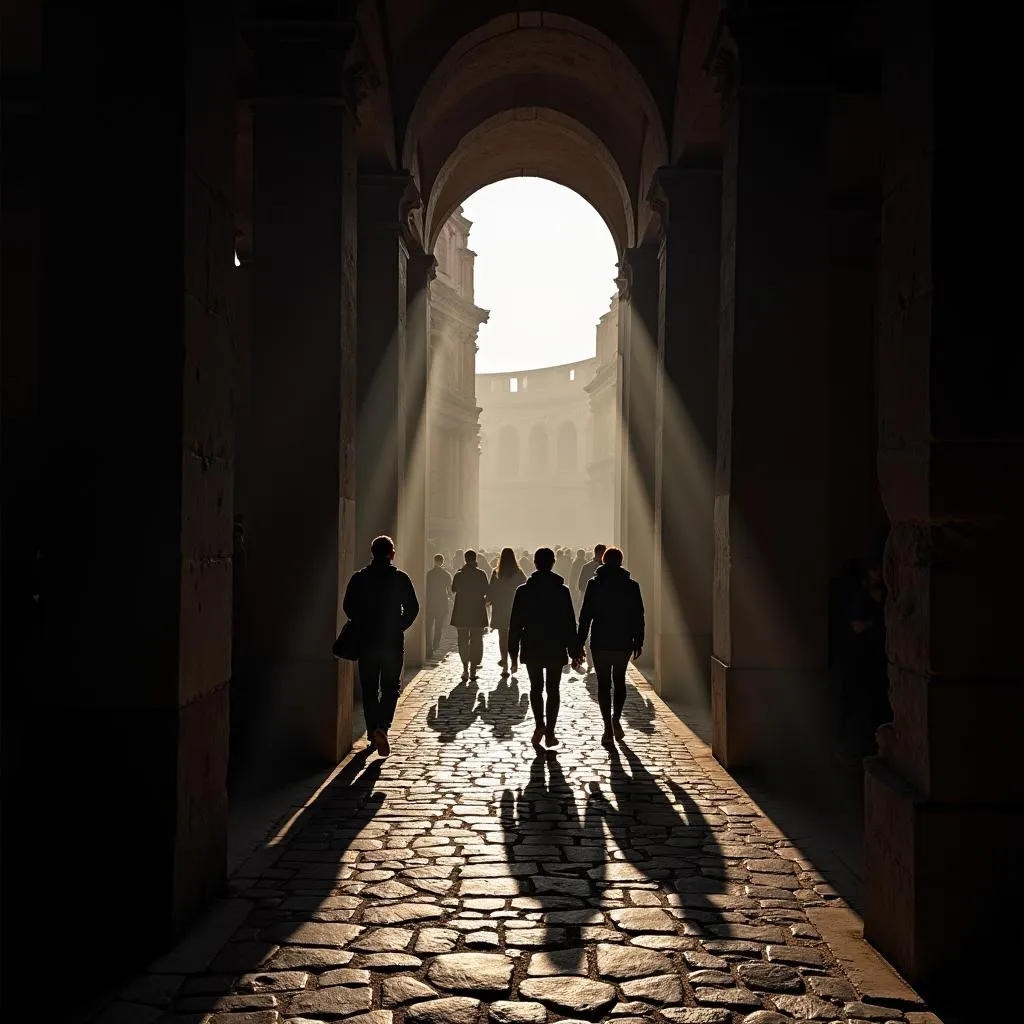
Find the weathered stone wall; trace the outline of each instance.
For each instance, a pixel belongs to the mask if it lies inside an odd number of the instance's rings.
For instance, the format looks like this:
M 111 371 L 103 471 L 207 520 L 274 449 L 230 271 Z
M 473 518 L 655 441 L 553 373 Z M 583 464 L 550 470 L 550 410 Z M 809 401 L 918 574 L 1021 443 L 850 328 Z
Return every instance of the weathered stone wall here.
M 223 877 L 225 848 L 228 685 L 231 634 L 233 185 L 234 93 L 230 4 L 184 4 L 159 49 L 142 48 L 121 11 L 48 7 L 41 67 L 46 85 L 40 133 L 22 153 L 39 185 L 39 261 L 25 264 L 38 305 L 38 359 L 26 361 L 18 392 L 39 397 L 34 411 L 23 405 L 38 446 L 32 621 L 22 621 L 16 673 L 5 678 L 4 737 L 4 912 L 5 978 L 17 975 L 31 992 L 51 967 L 32 953 L 50 942 L 55 919 L 75 954 L 62 973 L 67 991 L 89 991 L 113 973 L 142 963 L 212 896 Z M 80 881 L 72 887 L 26 884 L 29 878 L 61 879 L 71 870 Z
M 885 104 L 885 168 L 879 312 L 879 474 L 885 507 L 892 523 L 885 559 L 887 647 L 893 723 L 880 730 L 880 756 L 868 764 L 866 791 L 867 934 L 913 978 L 941 988 L 960 988 L 973 1008 L 977 997 L 958 970 L 964 934 L 985 934 L 996 947 L 1011 940 L 1020 914 L 1020 896 L 1012 887 L 994 896 L 992 882 L 1013 870 L 1023 792 L 1015 736 L 1024 708 L 1024 660 L 1018 638 L 1022 612 L 1020 522 L 1024 510 L 1019 347 L 1006 348 L 1006 326 L 1015 317 L 1012 250 L 1020 211 L 1003 205 L 1013 172 L 1005 129 L 1012 74 L 994 42 L 995 81 L 967 85 L 959 74 L 960 57 L 989 33 L 941 8 L 913 3 L 888 22 Z

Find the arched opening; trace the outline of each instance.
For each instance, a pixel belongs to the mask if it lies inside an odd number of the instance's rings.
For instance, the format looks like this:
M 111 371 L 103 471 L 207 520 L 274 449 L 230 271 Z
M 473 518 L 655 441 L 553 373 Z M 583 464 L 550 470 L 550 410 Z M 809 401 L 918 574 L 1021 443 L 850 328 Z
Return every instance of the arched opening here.
M 575 424 L 569 421 L 565 421 L 558 427 L 557 442 L 557 454 L 556 461 L 558 473 L 574 475 L 578 470 L 578 434 Z
M 483 430 L 489 435 L 515 424 L 522 446 L 519 480 L 511 485 L 506 475 L 485 473 L 480 482 L 480 533 L 483 546 L 589 548 L 614 533 L 614 465 L 609 459 L 593 460 L 580 449 L 580 431 L 598 417 L 601 433 L 614 438 L 619 432 L 614 400 L 618 371 L 615 360 L 616 345 L 608 345 L 595 325 L 607 320 L 616 269 L 616 244 L 608 223 L 580 193 L 548 179 L 519 177 L 490 184 L 467 198 L 460 208 L 473 223 L 472 237 L 476 260 L 476 299 L 489 313 L 478 334 L 476 396 Z

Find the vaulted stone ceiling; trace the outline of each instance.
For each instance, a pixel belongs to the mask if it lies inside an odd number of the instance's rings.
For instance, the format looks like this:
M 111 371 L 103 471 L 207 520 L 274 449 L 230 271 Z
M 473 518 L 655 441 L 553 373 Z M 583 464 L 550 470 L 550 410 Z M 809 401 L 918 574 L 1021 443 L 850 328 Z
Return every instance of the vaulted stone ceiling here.
M 608 5 L 563 0 L 540 11 L 519 11 L 507 0 L 455 3 L 391 0 L 360 6 L 361 60 L 370 71 L 360 107 L 360 164 L 368 170 L 404 166 L 413 172 L 423 201 L 421 228 L 427 248 L 447 215 L 473 191 L 493 181 L 518 174 L 538 174 L 572 187 L 590 201 L 605 218 L 620 249 L 638 242 L 652 216 L 647 200 L 654 171 L 682 150 L 686 132 L 695 151 L 716 148 L 718 125 L 713 81 L 702 67 L 713 40 L 719 12 L 719 0 L 638 0 Z M 698 67 L 681 76 L 679 57 L 684 51 Z M 687 87 L 686 114 L 680 115 L 680 82 Z

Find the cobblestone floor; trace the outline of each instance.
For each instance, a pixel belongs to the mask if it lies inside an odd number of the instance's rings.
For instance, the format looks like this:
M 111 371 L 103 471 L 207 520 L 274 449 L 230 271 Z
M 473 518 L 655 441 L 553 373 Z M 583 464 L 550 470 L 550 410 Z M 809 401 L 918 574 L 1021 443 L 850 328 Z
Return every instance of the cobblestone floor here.
M 490 636 L 481 681 L 463 683 L 455 654 L 420 675 L 402 699 L 388 759 L 359 749 L 280 840 L 234 876 L 232 901 L 240 924 L 225 945 L 209 953 L 201 970 L 183 970 L 173 956 L 133 983 L 98 1019 L 105 1024 L 271 1024 L 340 1019 L 349 1024 L 516 1024 L 607 1020 L 627 1024 L 780 1024 L 792 1020 L 924 1023 L 938 1018 L 862 1002 L 807 916 L 810 908 L 842 904 L 824 880 L 634 674 L 625 713 L 626 739 L 610 752 L 602 748 L 594 678 L 564 674 L 557 748 L 534 751 L 526 677 L 499 679 L 494 635 Z

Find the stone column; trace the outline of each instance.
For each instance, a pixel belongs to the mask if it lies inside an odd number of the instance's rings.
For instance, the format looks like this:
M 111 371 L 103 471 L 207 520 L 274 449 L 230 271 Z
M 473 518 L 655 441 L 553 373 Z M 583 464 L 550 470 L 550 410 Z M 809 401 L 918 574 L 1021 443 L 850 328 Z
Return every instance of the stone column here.
M 999 996 L 962 971 L 963 935 L 983 934 L 994 949 L 1015 945 L 1023 902 L 1018 887 L 999 885 L 1019 867 L 1019 826 L 1024 797 L 1019 731 L 1024 712 L 1024 650 L 1021 646 L 1024 496 L 1024 447 L 1020 395 L 1023 358 L 1006 331 L 1017 320 L 1017 280 L 1010 250 L 1015 243 L 1013 211 L 1005 205 L 1016 175 L 1011 154 L 1015 67 L 1007 52 L 1013 43 L 994 37 L 984 19 L 961 19 L 938 6 L 911 3 L 887 24 L 889 53 L 884 92 L 884 173 L 878 353 L 880 482 L 891 527 L 885 558 L 887 650 L 893 723 L 879 730 L 880 755 L 866 764 L 865 933 L 912 980 L 962 997 L 969 1019 L 997 1019 L 1004 1012 Z M 987 39 L 994 45 L 993 79 L 957 88 L 962 56 Z
M 334 661 L 330 648 L 340 620 L 340 597 L 353 566 L 354 504 L 355 206 L 355 154 L 352 116 L 340 77 L 344 40 L 325 28 L 312 34 L 298 50 L 278 51 L 274 26 L 251 27 L 258 76 L 253 85 L 253 306 L 247 499 L 246 560 L 249 637 L 247 681 L 259 706 L 253 770 L 276 775 L 336 762 L 351 746 L 352 666 Z
M 656 582 L 660 585 L 658 627 L 654 639 L 655 670 L 661 692 L 690 702 L 707 703 L 709 696 L 712 619 L 712 583 L 714 556 L 713 477 L 716 450 L 721 212 L 721 176 L 719 167 L 667 168 L 658 173 L 657 186 L 663 221 L 663 234 L 659 252 L 659 282 L 657 425 L 654 521 Z
M 802 760 L 823 733 L 821 710 L 827 654 L 827 299 L 828 235 L 827 91 L 816 83 L 816 62 L 802 59 L 811 26 L 778 12 L 765 20 L 752 12 L 737 23 L 739 69 L 725 102 L 722 226 L 721 318 L 716 481 L 712 686 L 715 756 L 729 768 L 750 765 L 780 771 Z
M 626 281 L 625 296 L 620 302 L 620 347 L 623 354 L 622 411 L 623 436 L 622 503 L 620 540 L 623 546 L 626 567 L 640 584 L 648 607 L 648 641 L 641 663 L 652 667 L 657 614 L 654 578 L 654 515 L 656 421 L 655 412 L 658 348 L 658 256 L 656 244 L 648 244 L 625 251 L 622 267 Z
M 400 489 L 405 456 L 401 360 L 406 348 L 408 247 L 401 227 L 402 206 L 413 186 L 409 175 L 362 175 L 359 180 L 358 253 L 358 346 L 357 375 L 358 414 L 357 435 L 357 557 L 368 561 L 370 541 L 379 534 L 389 534 L 398 541 Z M 409 552 L 400 551 L 395 563 L 409 567 Z
M 4 74 L 13 94 L 4 109 L 3 271 L 3 813 L 4 929 L 14 939 L 4 943 L 4 1019 L 32 1016 L 40 989 L 52 984 L 52 966 L 36 956 L 51 940 L 54 919 L 74 952 L 62 969 L 61 998 L 69 1011 L 82 1007 L 145 965 L 223 885 L 227 831 L 228 683 L 231 649 L 232 407 L 234 32 L 229 2 L 175 4 L 175 31 L 162 33 L 158 47 L 138 43 L 167 27 L 143 8 L 130 20 L 115 6 L 46 5 L 45 40 L 32 45 L 32 9 L 3 35 Z M 71 860 L 82 885 L 31 885 L 27 879 L 65 877 Z
M 848 559 L 880 556 L 886 518 L 880 497 L 876 461 L 877 444 L 875 314 L 878 279 L 878 195 L 842 194 L 832 196 L 829 230 L 828 450 L 829 561 L 830 575 L 835 580 Z
M 407 322 L 404 351 L 401 359 L 402 431 L 403 452 L 398 540 L 401 545 L 403 565 L 412 578 L 421 603 L 425 601 L 425 583 L 427 567 L 426 535 L 427 443 L 426 409 L 430 329 L 429 285 L 436 273 L 436 258 L 430 253 L 414 253 L 408 257 L 407 293 Z M 406 661 L 409 666 L 419 666 L 425 661 L 425 609 L 406 634 Z
M 478 422 L 469 437 L 468 443 L 467 486 L 467 520 L 469 527 L 469 536 L 471 544 L 480 545 L 480 469 L 481 455 L 480 448 L 481 442 Z

